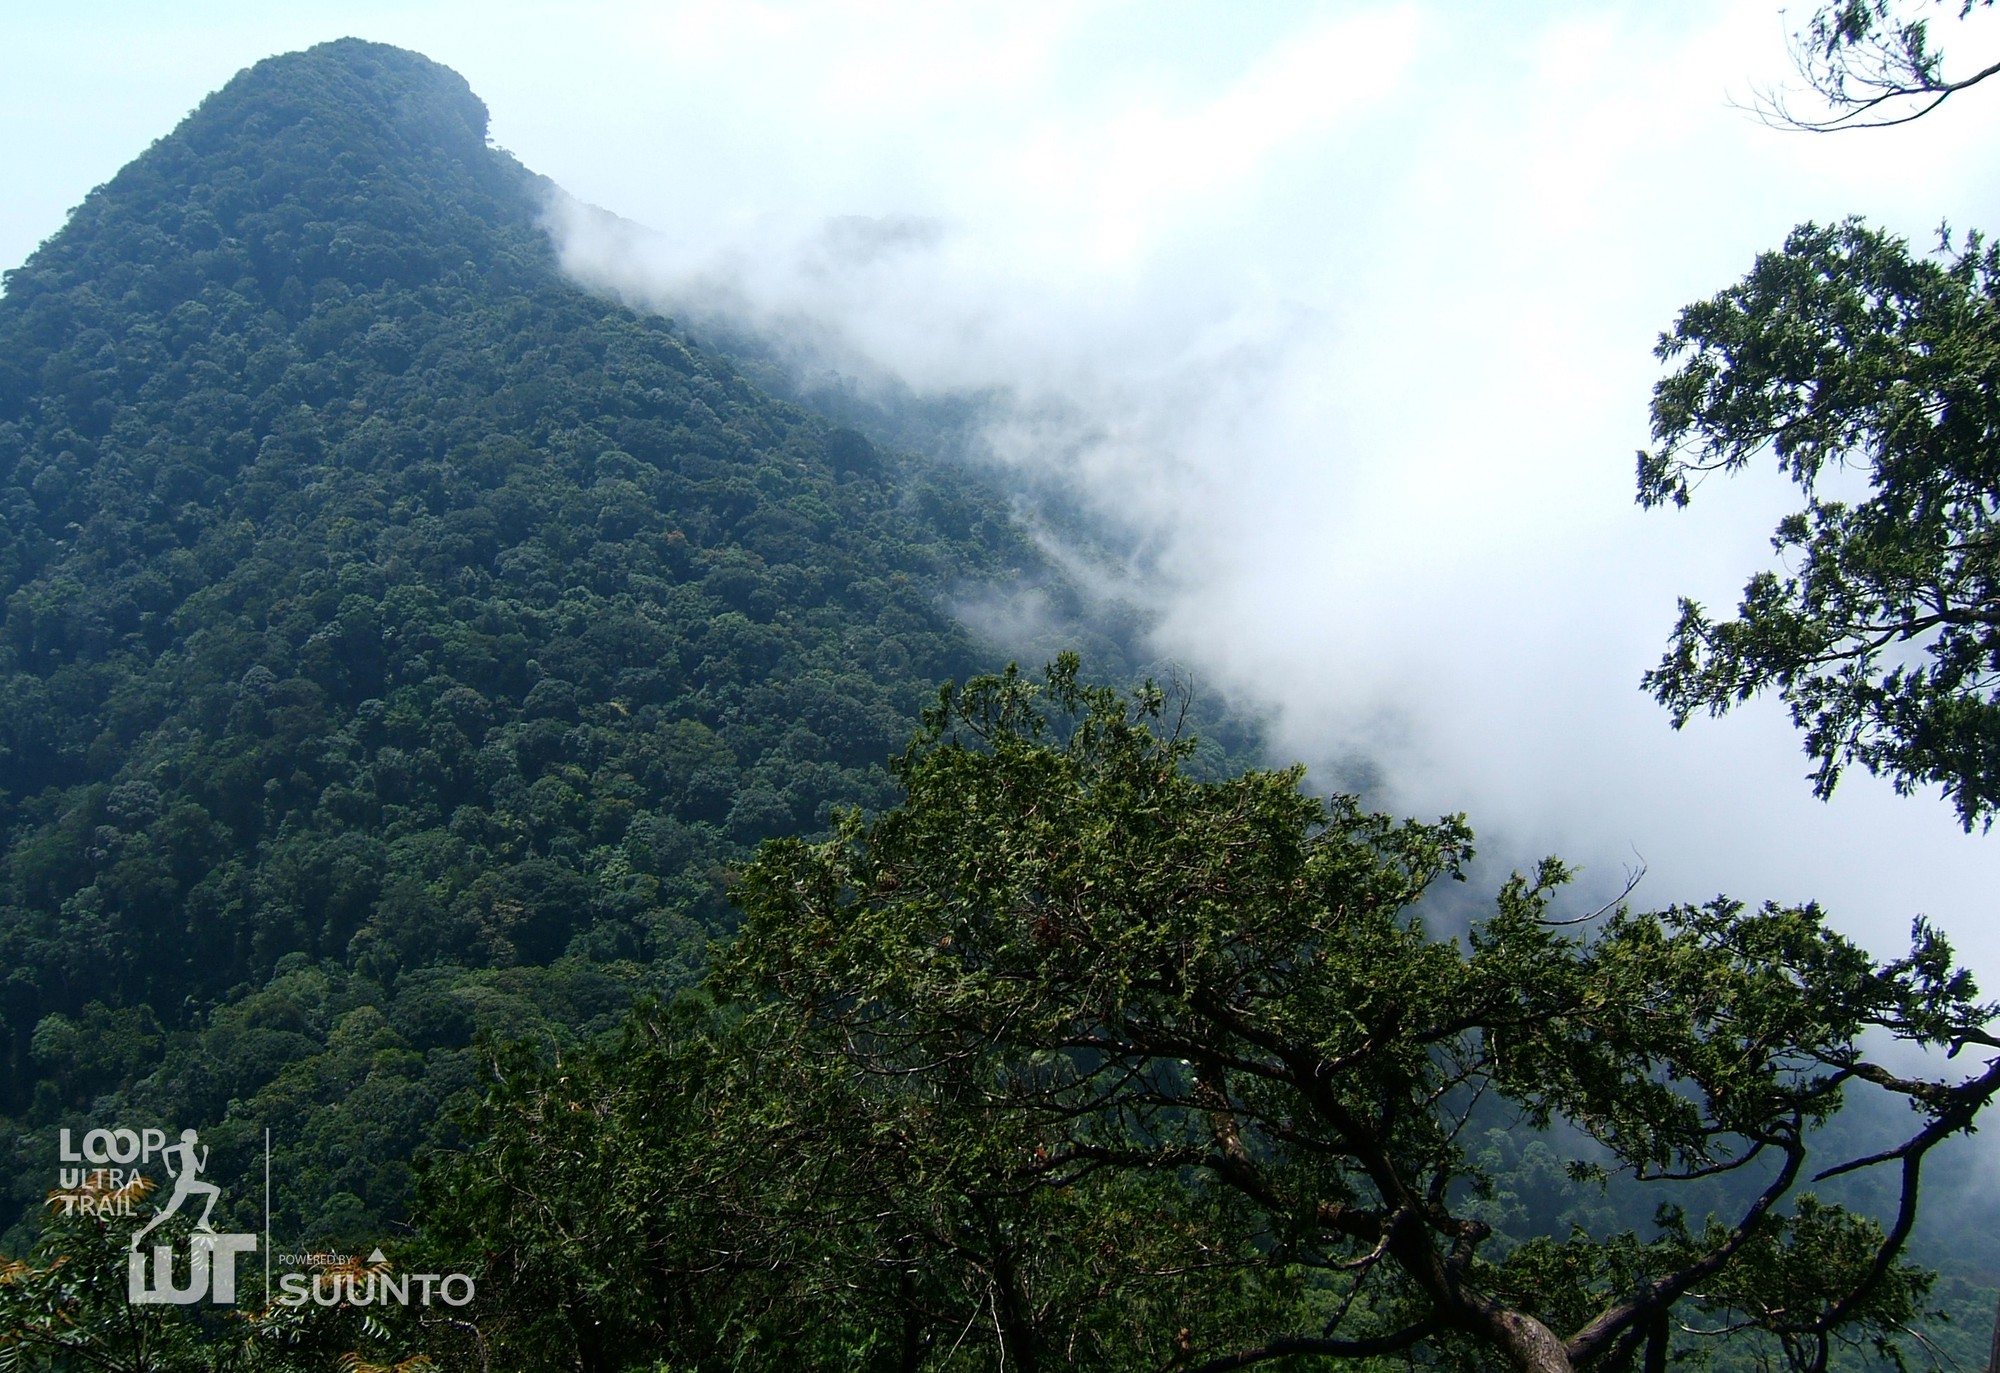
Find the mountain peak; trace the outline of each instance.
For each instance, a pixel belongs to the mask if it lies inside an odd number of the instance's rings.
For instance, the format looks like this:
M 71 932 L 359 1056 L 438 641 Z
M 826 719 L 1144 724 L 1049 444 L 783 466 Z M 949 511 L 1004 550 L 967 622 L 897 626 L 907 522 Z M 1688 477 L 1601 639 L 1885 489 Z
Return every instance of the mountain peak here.
M 470 264 L 480 271 L 505 258 L 537 275 L 554 269 L 539 219 L 547 183 L 486 142 L 487 108 L 461 75 L 416 53 L 352 37 L 264 60 L 244 70 L 102 187 L 18 271 L 7 273 L 7 297 L 15 303 L 88 280 L 100 294 L 107 280 L 129 283 L 156 305 L 199 293 L 201 281 L 221 281 L 256 301 L 298 319 L 326 278 L 369 290 L 387 280 L 414 288 Z
M 350 37 L 267 59 L 244 70 L 202 104 L 175 133 L 205 152 L 245 134 L 270 139 L 304 122 L 331 123 L 350 135 L 364 131 L 386 145 L 416 156 L 435 151 L 471 158 L 485 150 L 488 109 L 460 74 L 415 52 Z

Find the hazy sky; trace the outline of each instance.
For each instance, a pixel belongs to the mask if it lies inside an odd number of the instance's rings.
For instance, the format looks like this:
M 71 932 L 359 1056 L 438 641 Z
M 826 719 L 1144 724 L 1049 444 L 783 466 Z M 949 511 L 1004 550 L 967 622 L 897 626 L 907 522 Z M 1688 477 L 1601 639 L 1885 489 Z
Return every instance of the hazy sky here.
M 1774 702 L 1676 734 L 1635 683 L 1660 652 L 1679 592 L 1731 606 L 1789 492 L 1773 475 L 1709 484 L 1685 513 L 1636 510 L 1632 452 L 1644 441 L 1654 339 L 1680 305 L 1728 285 L 1796 222 L 1860 213 L 1923 241 L 1938 222 L 2000 228 L 1991 137 L 2000 91 L 1976 91 L 1910 129 L 1830 139 L 1773 132 L 1731 106 L 1785 76 L 1785 21 L 1773 3 L 1469 5 L 1008 4 L 90 4 L 1 13 L 0 264 L 16 265 L 86 194 L 244 64 L 346 33 L 414 47 L 462 72 L 492 108 L 494 139 L 577 196 L 662 232 L 643 246 L 577 237 L 572 258 L 595 279 L 670 301 L 720 291 L 769 322 L 797 321 L 920 389 L 997 388 L 1014 401 L 990 439 L 1007 462 L 1059 465 L 1147 536 L 1161 652 L 1270 711 L 1280 750 L 1318 763 L 1363 752 L 1384 768 L 1396 805 L 1424 814 L 1464 808 L 1503 864 L 1556 849 L 1610 881 L 1639 853 L 1651 867 L 1642 899 L 1814 897 L 1885 953 L 1918 910 L 1935 916 L 2000 988 L 1999 838 L 1960 835 L 1946 806 L 1855 775 L 1829 806 L 1811 799 L 1796 736 Z

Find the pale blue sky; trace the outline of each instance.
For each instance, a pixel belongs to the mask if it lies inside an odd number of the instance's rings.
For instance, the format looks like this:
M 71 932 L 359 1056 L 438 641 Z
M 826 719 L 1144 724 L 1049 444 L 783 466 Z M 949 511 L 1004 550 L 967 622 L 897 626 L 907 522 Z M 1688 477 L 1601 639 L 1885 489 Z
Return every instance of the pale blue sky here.
M 2000 189 L 1990 135 L 2000 91 L 1978 91 L 1910 130 L 1829 140 L 1770 132 L 1728 104 L 1785 75 L 1783 18 L 1764 0 L 1502 5 L 932 4 L 230 4 L 14 6 L 0 14 L 0 265 L 16 265 L 80 198 L 246 63 L 346 33 L 414 47 L 462 72 L 492 108 L 495 139 L 581 197 L 666 232 L 648 245 L 572 239 L 573 261 L 597 281 L 668 302 L 719 293 L 773 322 L 799 323 L 919 388 L 1003 387 L 1022 405 L 991 437 L 1010 461 L 1066 465 L 1100 504 L 1138 522 L 1161 559 L 1139 591 L 1161 611 L 1160 649 L 1273 711 L 1280 747 L 1317 762 L 1360 748 L 1382 760 L 1400 806 L 1465 810 L 1509 863 L 1557 848 L 1610 880 L 1636 848 L 1653 865 L 1645 897 L 1815 897 L 1884 948 L 1925 909 L 2000 974 L 1999 840 L 1958 835 L 1945 807 L 1856 778 L 1829 807 L 1809 799 L 1795 737 L 1775 705 L 1675 735 L 1635 681 L 1658 654 L 1679 591 L 1727 604 L 1759 560 L 1785 490 L 1765 478 L 1711 486 L 1689 512 L 1641 514 L 1631 506 L 1631 451 L 1643 441 L 1653 338 L 1682 303 L 1726 286 L 1796 221 L 1862 212 L 1917 237 L 1939 221 L 2000 227 Z M 859 265 L 830 258 L 820 225 L 837 215 L 926 217 L 938 230 L 922 247 Z

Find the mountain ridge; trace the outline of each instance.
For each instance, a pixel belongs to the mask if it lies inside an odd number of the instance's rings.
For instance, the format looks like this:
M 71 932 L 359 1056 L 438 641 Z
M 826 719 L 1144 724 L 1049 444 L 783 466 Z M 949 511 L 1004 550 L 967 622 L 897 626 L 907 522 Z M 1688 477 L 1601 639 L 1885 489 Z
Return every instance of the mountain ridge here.
M 458 75 L 413 53 L 345 39 L 249 67 L 86 200 L 0 294 L 0 762 L 0 1122 L 16 1151 L 6 1190 L 25 1217 L 45 1184 L 34 1141 L 98 1115 L 205 1128 L 223 1168 L 244 1162 L 262 1125 L 278 1125 L 279 1232 L 303 1240 L 375 1234 L 404 1212 L 416 1163 L 454 1138 L 453 1109 L 476 1095 L 476 1034 L 566 1043 L 611 1030 L 635 997 L 684 984 L 729 922 L 728 871 L 762 837 L 815 830 L 837 806 L 879 807 L 893 794 L 884 766 L 938 682 L 999 663 L 949 612 L 965 587 L 1034 585 L 1076 601 L 994 493 L 968 472 L 902 453 L 764 394 L 665 320 L 595 298 L 562 278 L 538 214 L 549 184 L 485 142 L 485 108 Z

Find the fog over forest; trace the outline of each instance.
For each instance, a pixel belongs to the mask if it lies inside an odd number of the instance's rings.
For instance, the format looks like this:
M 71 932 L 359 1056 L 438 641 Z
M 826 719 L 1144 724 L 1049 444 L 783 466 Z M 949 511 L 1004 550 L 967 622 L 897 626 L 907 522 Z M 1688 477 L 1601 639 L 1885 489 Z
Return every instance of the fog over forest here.
M 6 22 L 19 76 L 0 97 L 0 117 L 39 133 L 1 149 L 0 257 L 16 263 L 84 192 L 241 64 L 347 30 L 424 50 L 464 73 L 494 109 L 494 137 L 579 199 L 658 232 L 636 248 L 568 232 L 569 262 L 585 277 L 683 308 L 735 308 L 761 327 L 813 340 L 822 366 L 915 389 L 1000 397 L 985 437 L 1001 462 L 1057 470 L 1144 554 L 1124 585 L 1159 612 L 1158 651 L 1269 717 L 1276 752 L 1311 760 L 1332 786 L 1365 759 L 1401 808 L 1467 810 L 1502 864 L 1557 848 L 1611 884 L 1643 856 L 1652 901 L 1730 892 L 1826 900 L 1846 927 L 1886 945 L 1919 909 L 1945 922 L 1978 967 L 2000 969 L 1987 907 L 1991 845 L 1959 834 L 1945 805 L 1851 775 L 1830 806 L 1809 797 L 1794 734 L 1775 702 L 1676 734 L 1635 683 L 1662 646 L 1677 593 L 1730 605 L 1787 496 L 1773 472 L 1711 485 L 1688 512 L 1643 514 L 1632 504 L 1631 451 L 1644 441 L 1652 341 L 1680 305 L 1726 286 L 1795 222 L 1859 213 L 1923 241 L 1938 223 L 1991 223 L 1997 182 L 1976 151 L 1989 113 L 1977 93 L 1908 129 L 1823 139 L 1764 128 L 1742 107 L 1787 76 L 1784 17 L 1748 0 L 1677 7 L 1552 5 L 1533 18 L 1426 6 L 1261 7 L 1254 19 L 1206 6 L 876 6 L 858 23 L 844 6 L 585 8 L 556 23 L 533 6 L 209 7 L 191 18 L 123 6 Z

